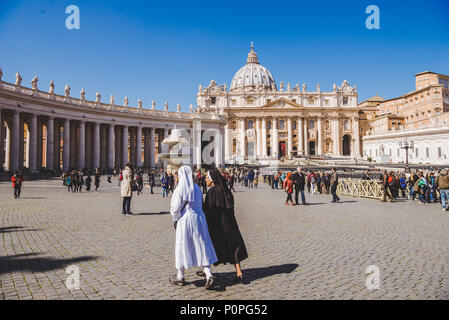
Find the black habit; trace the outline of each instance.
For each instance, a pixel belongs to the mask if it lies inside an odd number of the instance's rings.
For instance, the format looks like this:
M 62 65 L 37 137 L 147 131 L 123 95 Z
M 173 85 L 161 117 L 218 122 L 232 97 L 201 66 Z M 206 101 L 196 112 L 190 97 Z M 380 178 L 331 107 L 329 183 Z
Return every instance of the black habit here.
M 230 263 L 235 265 L 248 257 L 245 245 L 237 224 L 234 213 L 234 201 L 233 196 L 227 186 L 221 173 L 216 169 L 209 171 L 210 177 L 214 184 L 207 193 L 203 207 L 206 218 L 210 236 L 215 249 L 218 260 L 214 265 Z

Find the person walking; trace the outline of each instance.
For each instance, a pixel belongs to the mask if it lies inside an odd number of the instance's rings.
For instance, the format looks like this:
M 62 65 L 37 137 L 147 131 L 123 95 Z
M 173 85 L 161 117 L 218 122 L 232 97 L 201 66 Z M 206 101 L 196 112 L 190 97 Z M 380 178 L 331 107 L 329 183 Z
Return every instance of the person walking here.
M 164 172 L 162 178 L 161 177 L 162 194 L 163 197 L 168 197 L 169 181 L 168 175 Z
M 86 191 L 90 191 L 92 182 L 92 179 L 90 175 L 86 178 L 85 182 L 86 186 Z
M 154 189 L 155 183 L 155 179 L 153 170 L 150 170 L 152 171 L 148 173 L 148 177 L 150 189 L 150 193 L 153 194 L 154 194 L 153 187 Z
M 218 260 L 209 232 L 205 215 L 202 209 L 203 203 L 203 198 L 201 189 L 193 180 L 192 169 L 188 166 L 184 165 L 178 170 L 179 182 L 177 187 L 172 195 L 170 212 L 173 220 L 176 233 L 175 256 L 175 265 L 177 270 L 177 274 L 170 277 L 168 281 L 172 284 L 181 286 L 185 284 L 185 269 L 196 267 L 201 267 L 206 277 L 205 286 L 206 289 L 211 289 L 215 282 L 209 266 Z
M 331 186 L 331 193 L 333 198 L 332 202 L 335 203 L 340 201 L 340 199 L 336 193 L 338 184 L 338 175 L 335 168 L 332 168 L 332 173 L 330 182 Z
M 437 184 L 437 189 L 439 192 L 443 211 L 449 211 L 449 174 L 447 169 L 443 169 L 435 180 L 436 186 Z
M 205 214 L 208 228 L 217 257 L 218 261 L 215 265 L 229 263 L 234 264 L 236 271 L 236 276 L 233 282 L 240 283 L 244 283 L 243 274 L 241 268 L 241 262 L 248 257 L 247 251 L 235 217 L 234 204 L 234 199 L 232 194 L 225 182 L 218 169 L 214 169 L 208 172 L 206 180 L 210 188 L 207 193 L 203 206 L 203 210 Z M 198 275 L 204 275 L 201 271 Z
M 95 183 L 94 181 L 95 187 L 95 192 L 98 192 L 98 189 L 100 185 L 100 173 L 99 169 L 97 169 L 95 175 Z
M 11 179 L 13 189 L 14 193 L 14 198 L 16 199 L 20 198 L 21 188 L 21 184 L 22 186 L 23 179 L 18 171 L 15 171 L 14 174 Z
M 124 215 L 128 214 L 132 214 L 130 210 L 132 194 L 132 187 L 133 181 L 132 176 L 133 176 L 130 164 L 128 162 L 125 166 L 125 168 L 122 173 L 122 179 L 120 188 L 121 190 L 121 197 L 123 197 L 122 214 Z
M 236 192 L 234 188 L 234 174 L 231 172 L 228 176 L 228 184 L 229 190 L 234 191 L 232 192 Z
M 293 191 L 293 185 L 292 174 L 290 171 L 285 178 L 283 187 L 285 191 L 287 194 L 286 205 L 288 205 L 290 200 L 292 206 L 295 206 L 295 202 L 294 204 L 292 197 Z
M 299 201 L 298 196 L 300 192 L 301 194 L 301 200 L 303 205 L 307 205 L 305 198 L 304 190 L 305 188 L 305 176 L 300 167 L 298 167 L 296 172 L 294 173 L 292 177 L 295 189 L 295 204 L 299 206 Z

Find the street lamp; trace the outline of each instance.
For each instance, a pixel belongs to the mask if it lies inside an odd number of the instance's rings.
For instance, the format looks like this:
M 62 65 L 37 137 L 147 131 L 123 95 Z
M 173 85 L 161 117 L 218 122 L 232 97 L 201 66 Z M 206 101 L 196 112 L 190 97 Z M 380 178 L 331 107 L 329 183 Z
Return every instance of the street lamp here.
M 406 151 L 406 172 L 408 172 L 409 174 L 410 171 L 408 159 L 408 150 L 414 148 L 414 142 L 412 141 L 408 141 L 406 138 L 404 141 L 400 141 L 398 142 L 399 146 L 399 148 L 407 150 Z

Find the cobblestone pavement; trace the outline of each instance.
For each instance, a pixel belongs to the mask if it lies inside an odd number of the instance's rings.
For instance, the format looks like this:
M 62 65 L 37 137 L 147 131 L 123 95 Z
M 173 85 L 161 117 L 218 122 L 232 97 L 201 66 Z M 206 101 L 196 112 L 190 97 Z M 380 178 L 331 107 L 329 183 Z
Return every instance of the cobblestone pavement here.
M 13 199 L 10 184 L 0 183 L 0 299 L 449 299 L 449 213 L 443 213 L 438 205 L 421 205 L 416 202 L 383 203 L 373 200 L 342 197 L 342 203 L 330 204 L 331 195 L 306 195 L 312 205 L 292 207 L 284 205 L 285 193 L 262 185 L 259 189 L 245 190 L 238 186 L 236 195 L 236 216 L 248 250 L 249 258 L 242 263 L 245 277 L 251 282 L 247 285 L 233 284 L 234 266 L 228 265 L 211 268 L 217 278 L 217 288 L 211 291 L 203 289 L 203 280 L 190 269 L 186 274 L 187 285 L 183 287 L 169 285 L 168 276 L 174 273 L 174 231 L 169 211 L 169 198 L 162 199 L 159 187 L 153 196 L 146 187 L 142 195 L 133 197 L 132 206 L 133 216 L 121 216 L 121 200 L 117 185 L 103 182 L 99 192 L 68 193 L 59 181 L 25 182 L 21 200 Z M 371 291 L 366 288 L 366 267 L 376 264 L 380 271 L 380 289 Z M 80 290 L 66 288 L 66 267 L 73 264 L 80 269 Z

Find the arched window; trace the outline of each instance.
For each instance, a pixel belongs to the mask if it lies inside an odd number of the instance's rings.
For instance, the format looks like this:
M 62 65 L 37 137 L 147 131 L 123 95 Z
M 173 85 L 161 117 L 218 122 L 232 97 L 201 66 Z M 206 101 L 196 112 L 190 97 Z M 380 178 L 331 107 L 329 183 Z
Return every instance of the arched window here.
M 292 130 L 296 130 L 297 128 L 297 123 L 298 122 L 294 121 L 292 123 Z
M 254 121 L 250 120 L 248 122 L 248 129 L 253 129 L 253 122 Z
M 268 121 L 267 124 L 267 129 L 270 130 L 271 130 L 271 121 Z
M 285 125 L 284 120 L 280 120 L 279 124 L 279 128 L 280 130 L 284 130 L 285 129 Z

